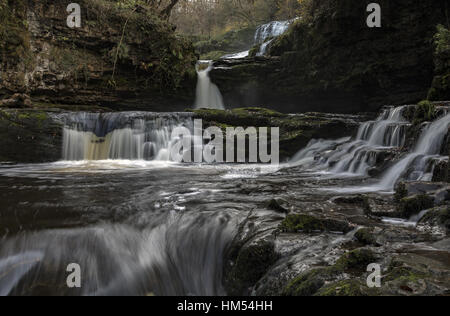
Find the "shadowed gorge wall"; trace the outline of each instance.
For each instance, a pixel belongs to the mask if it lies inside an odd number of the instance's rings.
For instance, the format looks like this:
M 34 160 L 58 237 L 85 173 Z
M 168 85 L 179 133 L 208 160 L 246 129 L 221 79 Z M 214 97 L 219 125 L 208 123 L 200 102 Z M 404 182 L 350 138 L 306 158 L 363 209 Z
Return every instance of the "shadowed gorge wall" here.
M 309 13 L 300 20 L 283 36 L 275 40 L 270 50 L 271 59 L 255 58 L 239 62 L 218 62 L 218 65 L 232 67 L 228 69 L 218 68 L 211 73 L 212 80 L 220 87 L 226 104 L 232 106 L 245 106 L 256 105 L 275 108 L 285 112 L 298 112 L 314 110 L 333 112 L 376 111 L 384 104 L 403 104 L 426 99 L 434 74 L 433 56 L 434 52 L 433 38 L 438 24 L 448 25 L 449 4 L 445 1 L 419 1 L 415 0 L 379 1 L 382 9 L 382 28 L 368 28 L 366 24 L 366 6 L 372 1 L 327 0 L 314 1 Z
M 0 26 L 1 42 L 0 61 L 1 65 L 0 80 L 0 99 L 4 99 L 18 92 L 30 94 L 34 103 L 104 106 L 116 109 L 141 109 L 162 111 L 183 109 L 192 104 L 196 78 L 195 65 L 196 57 L 191 43 L 175 34 L 174 27 L 167 22 L 163 21 L 147 8 L 140 6 L 126 8 L 119 6 L 117 2 L 104 0 L 81 0 L 76 2 L 81 5 L 82 28 L 72 29 L 66 25 L 68 1 L 51 1 L 1 0 L 0 15 L 5 22 Z

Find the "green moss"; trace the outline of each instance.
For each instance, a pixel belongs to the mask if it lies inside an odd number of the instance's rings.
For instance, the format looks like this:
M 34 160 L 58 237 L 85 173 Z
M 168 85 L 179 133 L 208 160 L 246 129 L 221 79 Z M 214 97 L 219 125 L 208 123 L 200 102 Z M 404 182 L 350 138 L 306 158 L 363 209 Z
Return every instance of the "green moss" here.
M 337 273 L 337 271 L 329 267 L 327 268 L 320 268 L 312 270 L 297 277 L 292 280 L 282 291 L 282 295 L 287 296 L 311 296 L 315 294 L 325 283 L 329 279 L 335 277 Z
M 284 232 L 292 233 L 296 233 L 300 232 L 309 233 L 319 231 L 327 231 L 348 233 L 351 229 L 347 222 L 331 219 L 321 219 L 310 215 L 300 214 L 289 214 L 282 222 L 280 225 L 280 229 Z
M 400 203 L 400 201 L 408 195 L 408 191 L 404 182 L 400 182 L 396 187 L 395 190 L 394 199 L 396 203 Z
M 426 101 L 422 101 L 416 106 L 414 116 L 413 123 L 416 124 L 420 124 L 427 121 L 431 121 L 435 119 L 436 117 L 436 108 L 434 104 L 429 101 L 425 100 Z
M 397 207 L 398 212 L 400 213 L 402 217 L 407 218 L 411 217 L 413 215 L 417 214 L 422 211 L 434 207 L 434 198 L 431 197 L 425 194 L 421 194 L 419 195 L 415 195 L 410 197 L 406 197 L 400 200 L 400 202 Z
M 411 282 L 415 283 L 429 276 L 425 273 L 414 269 L 409 267 L 391 267 L 387 274 L 386 275 L 383 279 L 383 282 L 387 282 L 398 281 L 402 283 Z
M 355 238 L 361 243 L 365 245 L 376 245 L 377 243 L 376 238 L 375 238 L 373 229 L 367 228 L 361 228 L 363 229 L 359 229 L 355 234 Z
M 215 60 L 219 59 L 223 56 L 227 54 L 225 51 L 212 51 L 205 54 L 202 54 L 200 57 L 201 60 Z
M 344 255 L 340 258 L 338 260 L 335 265 L 335 268 L 346 271 L 353 272 L 357 272 L 361 273 L 365 272 L 368 265 L 372 263 L 377 261 L 375 254 L 370 249 L 360 248 L 362 249 L 357 249 L 349 252 Z
M 375 254 L 370 249 L 360 248 L 345 254 L 333 266 L 318 268 L 302 274 L 290 281 L 282 291 L 282 295 L 293 296 L 310 296 L 314 295 L 323 296 L 343 296 L 378 295 L 378 290 L 365 289 L 362 291 L 361 283 L 356 279 L 339 281 L 335 281 L 339 276 L 344 276 L 348 273 L 355 275 L 363 275 L 366 271 L 367 265 L 377 261 Z M 328 282 L 333 282 L 328 284 Z
M 367 296 L 361 289 L 363 284 L 357 280 L 344 280 L 332 283 L 320 289 L 316 296 Z
M 290 214 L 284 219 L 280 225 L 281 231 L 292 233 L 296 233 L 300 231 L 304 232 L 325 231 L 325 226 L 322 221 L 313 216 L 300 214 Z
M 274 243 L 269 241 L 262 241 L 257 243 L 245 246 L 239 251 L 235 262 L 233 268 L 228 277 L 227 286 L 230 295 L 240 295 L 245 294 L 246 289 L 254 285 L 278 259 L 278 255 L 275 251 Z

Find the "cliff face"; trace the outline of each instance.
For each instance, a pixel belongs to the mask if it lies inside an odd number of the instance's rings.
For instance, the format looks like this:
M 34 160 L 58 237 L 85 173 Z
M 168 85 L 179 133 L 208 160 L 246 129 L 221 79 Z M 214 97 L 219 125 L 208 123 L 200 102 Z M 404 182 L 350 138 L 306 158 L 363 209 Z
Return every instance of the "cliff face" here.
M 66 25 L 68 1 L 54 1 L 0 0 L 0 15 L 3 21 L 0 31 L 1 38 L 0 43 L 0 99 L 6 99 L 18 92 L 30 95 L 33 103 L 98 106 L 104 106 L 119 110 L 141 109 L 158 111 L 183 109 L 192 104 L 195 87 L 195 53 L 191 44 L 175 35 L 173 27 L 143 7 L 122 8 L 115 1 L 101 0 L 79 0 L 82 17 L 82 27 L 73 29 Z
M 383 104 L 404 104 L 425 99 L 432 81 L 434 69 L 433 58 L 434 49 L 433 38 L 438 24 L 446 24 L 450 6 L 445 0 L 429 1 L 405 0 L 394 1 L 384 0 L 378 1 L 382 9 L 382 28 L 368 28 L 366 24 L 366 6 L 373 1 L 327 0 L 315 2 L 308 16 L 296 22 L 289 32 L 275 41 L 270 50 L 271 57 L 267 59 L 252 58 L 240 63 L 223 64 L 231 69 L 218 68 L 210 74 L 223 93 L 226 105 L 239 106 L 261 105 L 288 112 L 300 112 L 314 110 L 333 112 L 376 111 Z

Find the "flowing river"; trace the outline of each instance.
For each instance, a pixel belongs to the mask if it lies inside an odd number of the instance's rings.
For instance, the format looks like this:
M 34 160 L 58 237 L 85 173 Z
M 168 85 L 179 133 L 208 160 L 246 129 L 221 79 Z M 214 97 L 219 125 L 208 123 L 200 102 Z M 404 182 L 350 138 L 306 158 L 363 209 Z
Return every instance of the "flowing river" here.
M 361 179 L 373 162 L 371 151 L 399 146 L 404 143 L 402 108 L 385 111 L 376 121 L 363 123 L 355 140 L 313 141 L 287 164 L 276 167 L 246 164 L 176 164 L 167 159 L 167 152 L 174 141 L 169 135 L 174 126 L 192 126 L 189 114 L 122 113 L 110 114 L 65 114 L 63 157 L 62 161 L 46 164 L 0 165 L 0 196 L 3 207 L 0 213 L 0 295 L 16 294 L 89 295 L 226 295 L 222 282 L 225 255 L 242 221 L 248 216 L 250 211 L 261 207 L 271 196 L 322 204 L 337 194 L 331 191 L 344 183 L 361 185 Z M 446 159 L 437 154 L 450 123 L 448 113 L 424 128 L 413 153 L 406 155 L 378 181 L 384 183 L 386 177 L 399 179 L 403 177 L 415 179 L 425 176 L 425 166 L 433 160 Z M 73 263 L 80 265 L 83 272 L 83 287 L 72 290 L 66 286 L 67 266 Z M 330 188 L 329 192 L 320 192 L 316 188 Z M 341 162 L 331 164 L 333 159 Z

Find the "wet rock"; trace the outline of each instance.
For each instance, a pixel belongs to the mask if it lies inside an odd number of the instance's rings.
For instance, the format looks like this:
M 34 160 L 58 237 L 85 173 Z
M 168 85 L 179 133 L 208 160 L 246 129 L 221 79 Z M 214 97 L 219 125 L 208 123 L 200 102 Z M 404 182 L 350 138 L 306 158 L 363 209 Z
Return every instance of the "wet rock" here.
M 339 220 L 331 219 L 327 218 L 323 219 L 309 215 L 301 214 L 289 214 L 283 221 L 280 225 L 280 229 L 284 232 L 294 233 L 303 232 L 308 233 L 328 231 L 331 232 L 339 232 L 346 233 L 351 231 L 351 227 L 347 222 Z
M 32 107 L 32 102 L 29 95 L 26 94 L 16 93 L 9 98 L 1 100 L 0 101 L 0 107 L 13 108 L 27 108 Z
M 419 224 L 419 225 L 428 224 L 434 226 L 444 226 L 447 231 L 447 233 L 450 232 L 450 206 L 446 205 L 446 206 L 437 207 L 432 209 L 420 219 Z
M 404 218 L 409 218 L 413 215 L 417 214 L 422 211 L 434 207 L 434 198 L 428 195 L 424 194 L 417 194 L 412 196 L 401 199 L 397 209 L 400 215 Z
M 204 127 L 217 126 L 221 128 L 225 131 L 227 127 L 280 127 L 280 159 L 285 160 L 291 158 L 299 149 L 304 147 L 313 139 L 321 139 L 345 137 L 353 134 L 357 131 L 360 121 L 365 119 L 367 116 L 351 115 L 344 115 L 321 113 L 309 113 L 294 115 L 288 115 L 269 109 L 254 107 L 247 108 L 238 108 L 230 110 L 222 110 L 206 109 L 190 110 L 194 113 L 194 117 L 202 119 Z
M 379 245 L 374 234 L 374 229 L 368 228 L 360 228 L 355 234 L 355 238 L 361 243 L 365 245 L 368 245 L 379 246 Z
M 450 165 L 448 161 L 440 161 L 440 162 L 436 164 L 435 168 L 434 168 L 432 181 L 435 182 L 445 182 L 449 183 L 450 181 Z
M 287 285 L 283 291 L 282 295 L 287 296 L 311 296 L 315 294 L 319 289 L 325 285 L 325 282 L 336 277 L 337 272 L 335 270 L 328 268 L 319 268 L 299 276 L 293 280 Z
M 358 289 L 359 282 L 355 277 L 365 272 L 368 264 L 376 262 L 377 258 L 372 251 L 362 248 L 347 253 L 338 260 L 335 265 L 327 267 L 317 268 L 302 274 L 291 281 L 284 289 L 282 294 L 290 296 L 311 296 L 316 295 L 325 296 L 340 295 L 345 296 L 357 293 L 361 295 L 364 293 Z M 354 274 L 353 281 L 349 280 L 339 281 L 346 273 L 350 273 Z
M 281 205 L 282 203 L 283 202 L 278 199 L 272 199 L 267 203 L 267 207 L 270 209 L 280 213 L 285 213 L 285 214 L 289 213 L 289 210 L 285 208 Z
M 0 110 L 0 161 L 9 162 L 52 162 L 61 159 L 62 137 L 62 125 L 56 121 L 46 112 L 33 110 Z
M 443 295 L 445 292 L 445 287 L 442 287 L 443 284 L 448 284 L 448 279 L 446 275 L 448 268 L 441 262 L 425 255 L 411 254 L 401 254 L 401 255 L 393 257 L 388 270 L 382 280 L 382 292 L 386 295 L 403 295 L 407 296 L 416 295 Z
M 358 296 L 365 296 L 374 295 L 374 290 L 370 291 L 367 286 L 367 285 L 362 282 L 358 280 L 344 280 L 342 281 L 334 282 L 323 287 L 314 295 L 319 296 L 353 296 L 351 297 Z
M 441 189 L 446 186 L 448 185 L 443 183 L 423 182 L 406 182 L 405 184 L 408 195 L 425 194 L 429 193 L 434 192 Z
M 264 275 L 271 265 L 273 265 L 278 258 L 278 255 L 275 251 L 275 246 L 273 240 L 260 240 L 247 243 L 237 252 L 237 256 L 234 260 L 231 258 L 234 262 L 230 272 L 226 273 L 225 278 L 225 282 L 228 295 L 248 295 L 251 287 Z
M 335 265 L 335 268 L 343 270 L 348 272 L 359 273 L 364 273 L 366 270 L 368 265 L 377 261 L 377 258 L 374 252 L 369 249 L 361 248 L 362 249 L 357 249 L 349 252 L 344 255 L 340 258 L 338 260 Z

